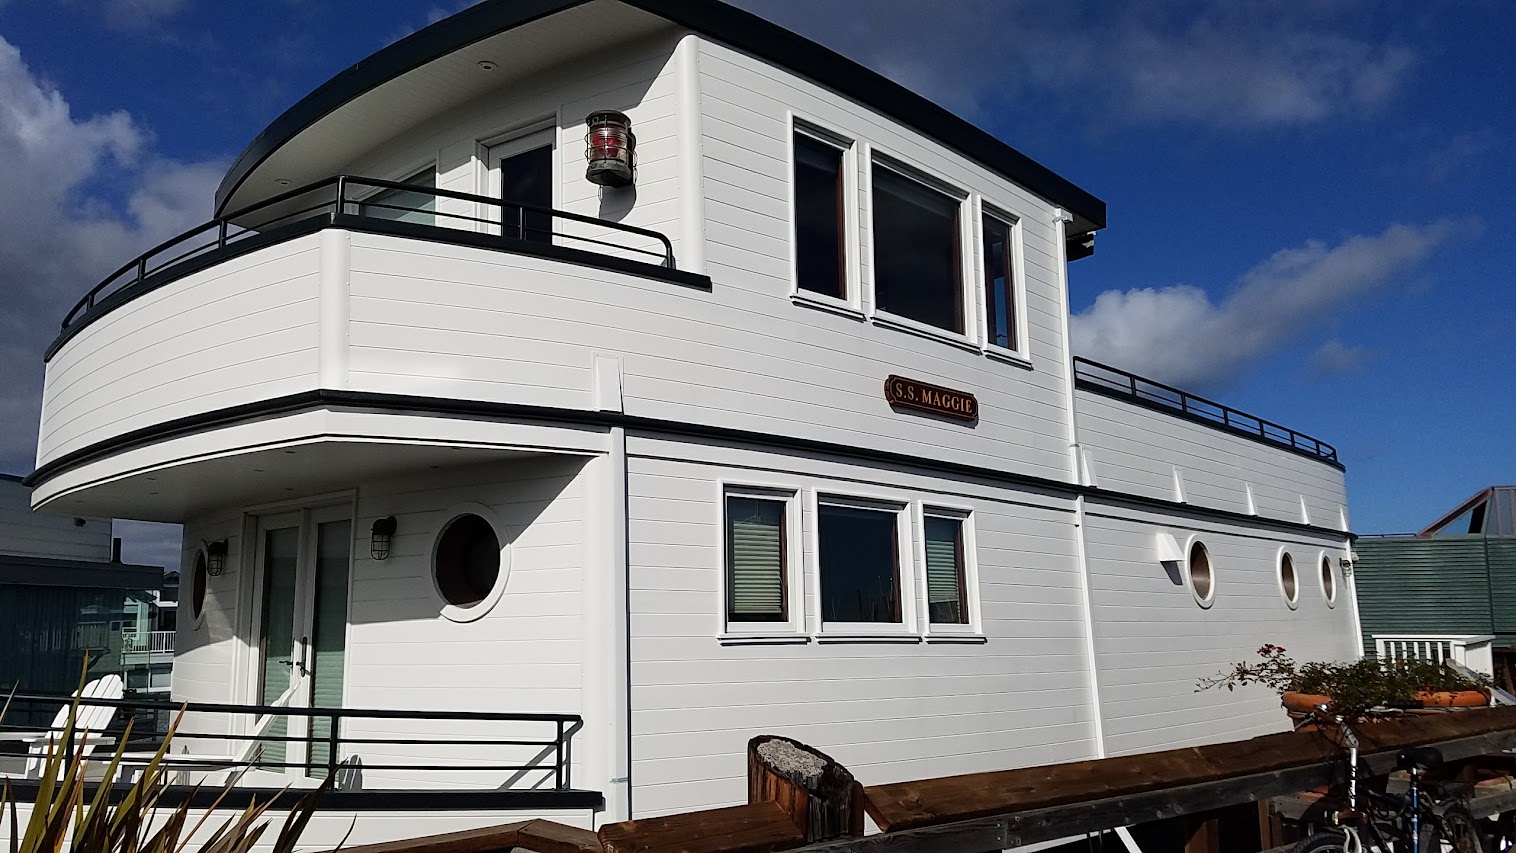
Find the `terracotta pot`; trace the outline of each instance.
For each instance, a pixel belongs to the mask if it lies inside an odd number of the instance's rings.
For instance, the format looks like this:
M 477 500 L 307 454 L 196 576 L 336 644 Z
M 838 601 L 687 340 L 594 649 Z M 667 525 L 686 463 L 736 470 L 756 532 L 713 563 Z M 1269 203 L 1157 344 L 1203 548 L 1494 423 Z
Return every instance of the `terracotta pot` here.
M 1426 692 L 1418 693 L 1416 698 L 1428 707 L 1477 707 L 1489 705 L 1490 697 L 1488 692 L 1481 690 L 1464 690 L 1451 692 L 1444 691 L 1438 692 Z
M 1281 696 L 1282 703 L 1287 710 L 1303 714 L 1308 714 L 1314 711 L 1318 705 L 1325 704 L 1330 705 L 1331 701 L 1330 697 L 1322 695 L 1293 692 L 1284 692 Z

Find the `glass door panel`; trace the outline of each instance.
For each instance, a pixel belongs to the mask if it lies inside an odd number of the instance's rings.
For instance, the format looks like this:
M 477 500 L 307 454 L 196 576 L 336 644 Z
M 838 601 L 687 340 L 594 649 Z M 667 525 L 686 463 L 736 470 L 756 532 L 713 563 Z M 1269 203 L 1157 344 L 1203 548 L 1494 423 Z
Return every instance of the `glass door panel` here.
M 488 149 L 489 195 L 501 200 L 500 221 L 497 232 L 507 237 L 552 244 L 555 223 L 549 214 L 525 209 L 516 205 L 550 209 L 553 205 L 553 148 L 551 131 L 541 131 Z
M 349 567 L 353 537 L 351 519 L 318 523 L 316 530 L 314 604 L 313 609 L 310 705 L 314 707 L 341 708 L 343 703 L 346 628 L 347 624 Z M 311 775 L 322 779 L 328 774 L 325 766 L 332 756 L 331 736 L 333 727 L 329 718 L 315 717 L 311 723 L 310 760 L 313 766 Z
M 263 584 L 260 623 L 261 647 L 258 704 L 269 705 L 281 699 L 295 682 L 295 626 L 297 603 L 300 530 L 298 526 L 264 529 L 262 540 L 262 568 Z M 283 763 L 288 759 L 287 743 L 282 740 L 265 741 L 261 750 L 263 761 Z M 279 715 L 266 732 L 272 738 L 285 738 L 288 734 L 288 718 Z

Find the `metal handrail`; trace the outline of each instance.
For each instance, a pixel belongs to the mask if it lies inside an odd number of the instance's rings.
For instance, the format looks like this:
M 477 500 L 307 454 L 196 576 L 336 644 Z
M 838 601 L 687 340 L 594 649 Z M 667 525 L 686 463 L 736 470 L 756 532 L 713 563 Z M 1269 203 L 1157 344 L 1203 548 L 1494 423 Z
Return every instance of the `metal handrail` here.
M 1103 391 L 1127 397 L 1142 403 L 1176 411 L 1191 418 L 1211 422 L 1229 430 L 1257 437 L 1265 442 L 1289 448 L 1333 462 L 1338 461 L 1336 448 L 1311 436 L 1194 394 L 1087 358 L 1077 356 L 1073 358 L 1075 379 L 1097 386 Z
M 584 724 L 579 714 L 523 713 L 483 711 L 426 711 L 368 708 L 331 708 L 174 701 L 132 698 L 113 699 L 89 698 L 81 701 L 86 705 L 111 707 L 130 712 L 179 712 L 251 716 L 255 719 L 267 717 L 306 718 L 311 722 L 308 735 L 198 731 L 177 731 L 175 740 L 247 743 L 249 748 L 237 750 L 245 756 L 229 762 L 227 757 L 193 752 L 171 754 L 163 759 L 166 765 L 225 769 L 229 763 L 242 767 L 262 769 L 303 769 L 334 774 L 343 769 L 342 747 L 357 745 L 377 746 L 394 745 L 450 747 L 541 747 L 552 751 L 552 762 L 444 764 L 361 763 L 361 770 L 552 772 L 555 790 L 571 789 L 570 739 Z M 345 737 L 341 734 L 344 722 L 358 719 L 426 722 L 465 721 L 488 723 L 543 723 L 552 726 L 552 735 L 535 738 L 516 735 L 498 737 L 472 735 L 453 737 L 437 735 L 427 728 L 399 737 Z M 257 744 L 325 744 L 325 761 L 272 761 L 258 754 Z M 18 692 L 8 697 L 14 712 L 29 704 L 52 708 L 72 704 L 73 696 Z M 0 721 L 0 731 L 48 733 L 48 726 L 10 724 Z M 316 734 L 316 724 L 325 719 L 328 730 Z
M 647 256 L 663 268 L 676 269 L 671 240 L 657 231 L 566 211 L 455 191 L 358 176 L 337 175 L 280 193 L 268 199 L 244 207 L 186 231 L 155 246 L 118 268 L 85 294 L 64 317 L 60 327 L 65 331 L 108 294 L 140 284 L 146 279 L 184 261 L 268 230 L 272 225 L 310 214 L 319 215 L 324 211 L 333 215 L 360 216 L 365 206 L 407 212 L 427 213 L 440 218 L 468 221 L 500 228 L 500 240 L 527 241 L 532 234 Z M 500 208 L 499 216 L 490 219 L 440 211 L 367 201 L 364 196 L 350 197 L 349 191 L 356 187 L 373 191 L 396 190 Z M 656 241 L 662 249 L 658 251 L 555 230 L 550 226 L 545 230 L 528 227 L 528 214 L 548 217 L 550 223 L 560 220 L 595 226 Z M 253 215 L 327 188 L 335 189 L 330 199 L 282 213 L 251 228 L 236 223 Z M 154 258 L 177 248 L 186 248 L 166 260 L 152 264 Z M 454 229 L 436 225 L 424 226 L 446 232 Z M 192 248 L 184 247 L 198 238 L 204 239 Z

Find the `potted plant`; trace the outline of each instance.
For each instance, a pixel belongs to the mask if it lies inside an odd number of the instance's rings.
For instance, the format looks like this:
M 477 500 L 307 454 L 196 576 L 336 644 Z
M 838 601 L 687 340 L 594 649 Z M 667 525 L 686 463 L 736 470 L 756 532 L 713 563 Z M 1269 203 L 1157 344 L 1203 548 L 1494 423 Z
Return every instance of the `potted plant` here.
M 1326 662 L 1296 663 L 1281 646 L 1266 644 L 1258 650 L 1259 662 L 1237 662 L 1231 669 L 1199 682 L 1196 690 L 1224 687 L 1229 690 L 1257 684 L 1277 691 L 1286 709 L 1294 715 L 1307 713 L 1320 704 L 1329 706 L 1334 713 L 1357 718 L 1373 708 L 1463 707 L 1488 705 L 1490 696 L 1486 680 L 1470 677 L 1443 663 L 1414 660 L 1392 660 L 1364 659 L 1348 663 Z

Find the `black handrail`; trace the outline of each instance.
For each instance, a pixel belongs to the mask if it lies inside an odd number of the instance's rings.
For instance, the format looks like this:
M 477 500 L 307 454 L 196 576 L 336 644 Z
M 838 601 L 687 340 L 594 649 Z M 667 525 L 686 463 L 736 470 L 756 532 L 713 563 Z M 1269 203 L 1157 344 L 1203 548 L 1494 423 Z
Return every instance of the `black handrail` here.
M 554 238 L 644 256 L 665 269 L 676 269 L 672 243 L 666 235 L 656 231 L 576 213 L 473 194 L 359 176 L 337 175 L 292 189 L 207 222 L 160 243 L 117 269 L 84 295 L 64 317 L 60 327 L 66 330 L 106 294 L 142 283 L 145 279 L 192 257 L 266 231 L 275 224 L 310 215 L 331 214 L 365 216 L 364 208 L 426 214 L 439 219 L 499 227 L 502 240 L 553 242 Z M 368 200 L 388 189 L 500 208 L 498 217 L 488 218 Z M 552 229 L 551 223 L 560 220 L 595 226 L 656 241 L 661 252 Z M 332 197 L 244 226 L 237 223 L 292 200 L 333 187 Z M 203 240 L 161 262 L 152 262 L 155 257 L 199 239 Z M 550 224 L 546 229 L 533 227 L 529 219 L 545 217 Z M 350 198 L 353 187 L 366 190 Z M 432 225 L 445 231 L 448 226 Z
M 1172 410 L 1192 419 L 1213 423 L 1223 428 L 1332 462 L 1338 462 L 1337 451 L 1333 446 L 1306 434 L 1174 387 L 1077 355 L 1073 360 L 1075 380 L 1095 387 L 1103 393 L 1128 398 L 1148 406 Z
M 261 753 L 237 766 L 264 769 L 303 769 L 334 774 L 346 768 L 341 757 L 342 746 L 540 747 L 553 753 L 551 766 L 544 761 L 526 764 L 473 763 L 469 764 L 434 764 L 364 763 L 356 766 L 362 770 L 463 771 L 529 772 L 551 770 L 556 791 L 571 789 L 570 739 L 583 726 L 583 718 L 576 714 L 406 710 L 359 708 L 294 707 L 197 702 L 182 702 L 137 698 L 81 698 L 81 706 L 105 706 L 132 712 L 179 712 L 251 716 L 254 720 L 268 715 L 311 720 L 309 733 L 303 737 L 286 734 L 176 731 L 175 740 L 237 742 L 323 744 L 326 748 L 325 760 L 298 762 L 268 760 Z M 552 737 L 450 737 L 433 734 L 424 726 L 415 733 L 426 737 L 342 737 L 342 721 L 356 719 L 416 721 L 467 721 L 485 723 L 543 723 L 552 725 Z M 75 697 L 19 692 L 7 697 L 15 714 L 33 705 L 46 714 L 70 705 Z M 181 767 L 227 768 L 227 758 L 190 752 L 169 754 L 163 763 Z M 0 723 L 0 730 L 46 734 L 53 731 L 47 726 Z M 316 722 L 326 720 L 327 731 L 316 733 Z M 124 726 L 123 722 L 107 728 L 107 734 Z

